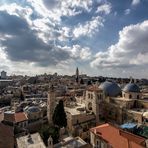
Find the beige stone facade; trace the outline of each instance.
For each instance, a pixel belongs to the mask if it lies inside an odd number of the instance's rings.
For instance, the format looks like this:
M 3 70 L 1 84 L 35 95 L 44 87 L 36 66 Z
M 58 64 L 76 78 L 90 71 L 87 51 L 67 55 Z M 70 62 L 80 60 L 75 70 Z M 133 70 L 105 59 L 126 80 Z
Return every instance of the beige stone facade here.
M 55 98 L 56 100 L 55 95 L 55 91 L 52 85 L 48 93 L 47 106 L 47 115 L 49 124 L 52 124 L 52 118 L 56 104 L 56 102 Z

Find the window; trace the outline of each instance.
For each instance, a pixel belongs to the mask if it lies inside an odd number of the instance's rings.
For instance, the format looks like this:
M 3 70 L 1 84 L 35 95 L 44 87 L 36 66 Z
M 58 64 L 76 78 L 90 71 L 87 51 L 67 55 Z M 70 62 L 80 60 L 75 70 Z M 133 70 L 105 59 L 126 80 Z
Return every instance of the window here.
M 137 95 L 137 99 L 139 99 L 139 95 Z
M 92 110 L 92 103 L 90 101 L 88 104 L 88 109 L 91 110 Z
M 96 143 L 96 148 L 100 148 L 101 144 L 99 140 L 97 140 Z
M 111 117 L 113 114 L 113 113 L 110 109 L 109 114 Z
M 130 93 L 129 98 L 132 98 L 132 95 Z
M 88 97 L 90 100 L 90 93 L 88 93 Z
M 93 94 L 91 94 L 91 99 L 93 99 Z
M 102 94 L 100 94 L 100 99 L 102 99 Z
M 98 100 L 101 98 L 99 97 L 101 96 L 97 95 Z

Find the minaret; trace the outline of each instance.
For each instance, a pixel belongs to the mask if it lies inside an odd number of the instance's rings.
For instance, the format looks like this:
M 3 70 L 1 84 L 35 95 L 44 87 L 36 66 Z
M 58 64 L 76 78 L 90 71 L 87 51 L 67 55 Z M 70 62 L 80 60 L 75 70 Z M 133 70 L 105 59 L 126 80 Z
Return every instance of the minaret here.
M 130 82 L 128 83 L 133 83 L 133 79 L 131 75 L 130 77 Z
M 79 80 L 79 70 L 77 66 L 76 73 L 76 81 L 78 84 Z
M 48 138 L 48 148 L 53 148 L 53 140 L 51 136 Z
M 51 86 L 48 93 L 47 106 L 47 115 L 49 124 L 50 124 L 54 123 L 52 122 L 52 118 L 56 104 L 55 95 L 55 90 L 53 85 L 51 85 Z

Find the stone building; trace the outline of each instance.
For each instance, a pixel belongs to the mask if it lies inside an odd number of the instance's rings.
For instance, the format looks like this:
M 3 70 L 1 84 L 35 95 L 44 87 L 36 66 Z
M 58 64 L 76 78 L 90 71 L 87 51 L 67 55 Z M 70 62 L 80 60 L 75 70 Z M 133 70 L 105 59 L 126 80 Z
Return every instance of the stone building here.
M 99 116 L 101 103 L 104 97 L 104 94 L 102 90 L 97 87 L 99 86 L 94 85 L 89 87 L 84 91 L 84 92 L 83 96 L 79 96 L 75 97 L 75 99 L 67 101 L 65 105 L 65 109 L 67 117 L 67 127 L 70 132 L 71 130 L 72 135 L 76 136 L 80 136 L 81 138 L 86 139 L 89 137 L 89 128 L 93 127 L 99 124 L 100 124 Z
M 96 120 L 96 124 L 100 123 L 99 122 L 99 117 L 101 112 L 100 111 L 101 102 L 103 101 L 104 97 L 104 95 L 103 90 L 99 89 L 95 84 L 94 86 L 92 86 L 88 88 L 87 89 L 85 93 L 84 99 L 86 110 L 89 112 L 93 112 L 95 116 Z
M 25 108 L 25 112 L 28 118 L 28 124 L 27 129 L 31 132 L 35 132 L 39 130 L 42 126 L 43 122 L 43 113 L 40 107 L 36 106 L 32 106 L 28 107 L 26 110 Z
M 49 124 L 52 124 L 52 118 L 56 104 L 56 93 L 53 85 L 52 85 L 49 90 L 48 94 L 47 105 L 47 115 Z
M 128 84 L 121 90 L 118 89 L 119 86 L 113 82 L 104 82 L 104 84 L 101 84 L 99 88 L 100 88 L 105 92 L 105 96 L 100 107 L 101 112 L 100 117 L 107 121 L 114 122 L 118 124 L 121 124 L 125 122 L 134 122 L 143 123 L 143 115 L 146 111 L 147 113 L 147 105 L 148 101 L 144 99 L 142 99 L 142 94 L 139 87 L 134 83 L 130 83 Z M 122 95 L 121 93 L 122 91 Z M 108 85 L 109 84 L 111 85 Z M 102 87 L 103 86 L 105 87 Z
M 19 148 L 46 148 L 46 147 L 39 133 L 33 133 L 35 134 L 30 134 L 23 136 L 17 137 L 16 140 L 16 147 Z

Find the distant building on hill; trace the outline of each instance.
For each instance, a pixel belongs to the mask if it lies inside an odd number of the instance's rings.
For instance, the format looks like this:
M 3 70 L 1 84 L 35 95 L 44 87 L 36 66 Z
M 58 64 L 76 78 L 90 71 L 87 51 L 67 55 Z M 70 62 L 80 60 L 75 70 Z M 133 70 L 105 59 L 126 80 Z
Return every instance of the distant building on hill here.
M 6 79 L 7 77 L 7 72 L 3 71 L 1 73 L 1 79 Z

